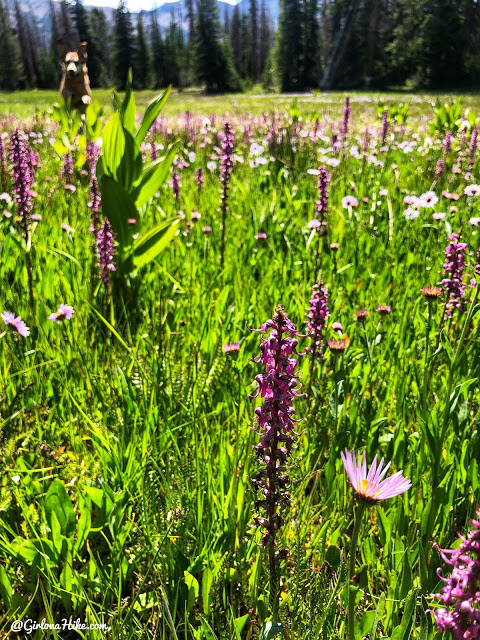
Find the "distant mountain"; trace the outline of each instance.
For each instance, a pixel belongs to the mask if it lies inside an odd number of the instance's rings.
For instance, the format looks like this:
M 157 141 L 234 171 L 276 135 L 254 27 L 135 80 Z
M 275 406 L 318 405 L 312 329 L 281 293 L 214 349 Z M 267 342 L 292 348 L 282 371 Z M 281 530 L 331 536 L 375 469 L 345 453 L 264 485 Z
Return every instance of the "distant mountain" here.
M 146 25 L 148 23 L 151 12 L 155 11 L 159 25 L 164 31 L 168 28 L 172 15 L 181 23 L 183 28 L 187 29 L 186 17 L 187 13 L 183 0 L 178 0 L 174 2 L 169 2 L 149 11 L 131 12 L 133 22 L 135 25 L 140 13 Z M 45 43 L 49 42 L 51 31 L 51 24 L 49 12 L 49 0 L 20 0 L 20 7 L 23 13 L 34 18 L 38 28 L 39 34 Z M 269 13 L 274 25 L 278 25 L 279 7 L 279 0 L 266 0 Z M 221 21 L 224 22 L 226 14 L 232 17 L 234 6 L 221 0 L 217 0 L 219 6 Z M 114 7 L 97 7 L 103 10 L 109 22 L 113 25 L 114 17 Z M 248 12 L 249 0 L 241 0 L 238 4 L 242 14 Z M 94 0 L 91 4 L 87 1 L 85 5 L 88 10 L 96 7 Z M 54 0 L 56 5 L 58 0 Z

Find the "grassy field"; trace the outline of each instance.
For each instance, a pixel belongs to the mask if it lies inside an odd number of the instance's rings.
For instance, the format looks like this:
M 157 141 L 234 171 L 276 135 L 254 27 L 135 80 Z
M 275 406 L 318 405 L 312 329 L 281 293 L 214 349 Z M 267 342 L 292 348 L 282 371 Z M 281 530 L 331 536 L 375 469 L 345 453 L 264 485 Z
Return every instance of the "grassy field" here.
M 467 534 L 480 497 L 479 310 L 477 299 L 480 199 L 478 150 L 471 124 L 455 122 L 450 143 L 440 115 L 433 126 L 432 96 L 353 94 L 347 131 L 341 123 L 345 94 L 205 97 L 174 93 L 143 142 L 128 108 L 110 120 L 109 92 L 94 94 L 108 108 L 93 137 L 104 142 L 94 179 L 94 163 L 85 157 L 85 131 L 43 113 L 58 96 L 54 91 L 2 95 L 1 133 L 8 157 L 0 168 L 0 311 L 19 315 L 31 331 L 23 337 L 8 318 L 0 332 L 0 637 L 16 637 L 11 624 L 21 620 L 19 637 L 43 638 L 215 640 L 268 640 L 277 629 L 288 640 L 448 640 L 429 612 L 440 607 L 438 568 L 451 575 L 437 549 L 460 545 L 456 532 Z M 347 447 L 393 462 L 387 475 L 403 470 L 412 487 L 363 511 L 339 456 Z M 300 421 L 279 481 L 258 473 L 267 461 L 253 451 L 264 433 L 254 417 L 267 398 L 281 398 L 269 421 L 284 423 L 291 402 Z M 299 332 L 298 363 L 284 364 L 274 337 L 269 342 L 283 379 L 268 358 L 260 362 L 262 337 L 256 330 L 273 317 L 278 304 Z M 275 487 L 288 492 L 275 535 L 275 575 L 262 519 Z M 328 311 L 314 355 L 307 315 L 314 285 L 321 280 Z M 329 170 L 328 213 L 319 210 L 319 166 Z M 83 630 L 34 628 L 71 619 L 106 628 Z M 299 395 L 286 392 L 287 365 L 298 375 Z M 232 176 L 225 134 L 226 119 L 233 126 Z M 117 268 L 99 279 L 98 252 Z M 390 104 L 388 128 L 384 131 L 375 106 Z M 399 101 L 411 108 L 403 123 L 394 117 Z M 115 231 L 114 250 L 105 238 L 107 218 Z M 466 96 L 462 105 L 480 111 L 480 98 Z M 62 303 L 75 308 L 71 318 L 55 314 Z M 141 114 L 153 94 L 136 95 Z M 21 199 L 31 180 L 32 209 Z M 428 298 L 421 289 L 442 286 Z M 155 168 L 156 187 L 145 187 Z M 325 214 L 325 236 L 316 231 Z M 103 205 L 96 214 L 98 187 Z
M 183 114 L 187 111 L 197 114 L 253 114 L 258 115 L 265 112 L 287 109 L 294 103 L 298 104 L 301 110 L 320 111 L 326 116 L 339 117 L 348 92 L 326 92 L 315 94 L 300 94 L 295 97 L 285 94 L 266 93 L 259 87 L 250 94 L 235 94 L 219 96 L 209 96 L 197 91 L 173 92 L 163 112 L 167 115 Z M 431 114 L 430 104 L 438 98 L 442 102 L 452 101 L 456 98 L 455 94 L 432 94 L 397 92 L 355 92 L 353 104 L 354 115 L 373 115 L 376 103 L 393 101 L 409 103 L 414 117 Z M 54 103 L 59 102 L 59 93 L 55 91 L 34 90 L 12 93 L 0 93 L 0 113 L 11 114 L 27 118 L 37 112 L 41 114 L 51 108 Z M 98 89 L 92 92 L 93 99 L 98 101 L 109 113 L 112 109 L 112 90 Z M 144 91 L 135 93 L 140 113 L 158 92 Z M 464 106 L 480 111 L 480 94 L 463 95 Z

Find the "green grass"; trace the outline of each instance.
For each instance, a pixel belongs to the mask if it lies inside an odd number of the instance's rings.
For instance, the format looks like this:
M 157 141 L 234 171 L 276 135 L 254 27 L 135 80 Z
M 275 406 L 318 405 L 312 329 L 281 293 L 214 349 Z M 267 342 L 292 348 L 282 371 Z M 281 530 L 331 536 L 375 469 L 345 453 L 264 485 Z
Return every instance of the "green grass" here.
M 346 569 L 353 527 L 354 499 L 339 457 L 344 447 L 366 450 L 368 460 L 381 454 L 413 481 L 410 491 L 369 510 L 361 528 L 356 568 L 358 637 L 370 637 L 377 618 L 376 639 L 441 640 L 426 610 L 437 605 L 430 595 L 442 587 L 435 571 L 442 563 L 432 543 L 445 547 L 455 543 L 457 531 L 465 533 L 479 497 L 479 321 L 474 289 L 467 287 L 465 310 L 444 321 L 443 300 L 428 306 L 420 289 L 440 282 L 449 234 L 460 229 L 472 255 L 465 280 L 470 282 L 479 242 L 477 228 L 467 221 L 479 215 L 479 199 L 464 196 L 466 157 L 461 174 L 450 171 L 468 149 L 460 137 L 454 141 L 443 177 L 435 178 L 435 163 L 443 152 L 441 134 L 427 140 L 422 116 L 429 113 L 431 96 L 394 96 L 412 104 L 405 139 L 418 132 L 421 146 L 406 153 L 395 145 L 403 133 L 396 126 L 381 157 L 384 168 L 340 153 L 340 165 L 331 168 L 329 234 L 321 239 L 308 228 L 317 198 L 316 177 L 307 172 L 322 162 L 318 149 L 330 143 L 298 135 L 315 127 L 311 113 L 320 111 L 325 137 L 341 116 L 344 94 L 296 98 L 300 121 L 285 113 L 293 98 L 241 96 L 214 98 L 174 94 L 166 106 L 170 140 L 181 139 L 181 196 L 176 204 L 168 180 L 144 213 L 147 224 L 185 212 L 178 235 L 161 255 L 128 283 L 115 278 L 110 297 L 99 280 L 91 246 L 88 178 L 75 170 L 75 193 L 63 189 L 62 158 L 56 155 L 46 135 L 37 147 L 41 162 L 36 174 L 34 209 L 43 219 L 31 230 L 35 305 L 29 307 L 25 251 L 14 204 L 3 204 L 14 215 L 0 219 L 0 309 L 16 312 L 32 330 L 25 340 L 8 331 L 0 337 L 0 485 L 0 628 L 9 638 L 11 621 L 69 618 L 108 625 L 107 638 L 256 639 L 271 613 L 267 560 L 253 518 L 257 513 L 251 479 L 260 467 L 251 449 L 260 439 L 253 431 L 256 377 L 264 369 L 251 360 L 260 353 L 260 334 L 248 331 L 265 323 L 280 303 L 302 334 L 315 275 L 317 246 L 319 272 L 329 292 L 330 317 L 325 339 L 336 337 L 330 324 L 341 321 L 350 344 L 336 362 L 327 347 L 318 363 L 299 355 L 300 379 L 310 396 L 295 399 L 299 435 L 288 467 L 290 500 L 278 545 L 283 548 L 280 617 L 290 639 L 344 639 L 348 588 Z M 193 138 L 183 130 L 185 109 L 201 115 L 233 113 L 236 161 L 230 192 L 224 270 L 219 269 L 221 226 L 219 170 L 206 168 L 218 144 L 217 124 Z M 274 111 L 284 133 L 262 155 L 277 160 L 253 168 L 243 128 L 251 123 L 251 140 L 265 145 L 270 123 L 249 116 Z M 29 120 L 37 104 L 40 111 L 57 98 L 55 92 L 5 95 L 6 111 Z M 380 128 L 374 117 L 378 94 L 354 94 L 354 143 L 361 146 L 364 125 Z M 434 189 L 441 200 L 414 220 L 405 219 L 403 198 Z M 75 306 L 73 320 L 54 325 L 47 317 L 63 302 Z M 40 117 L 34 128 L 61 137 L 55 125 Z M 199 194 L 193 176 L 199 165 L 205 170 L 205 189 Z M 225 355 L 221 345 L 239 340 L 239 355 Z M 345 210 L 341 199 L 352 193 L 360 206 Z M 370 312 L 364 327 L 353 318 L 360 307 Z M 39 630 L 30 637 L 78 637 L 62 630 L 47 636 Z M 391 304 L 393 313 L 382 318 L 375 310 L 379 304 Z M 440 196 L 442 189 L 461 194 L 455 203 Z M 94 629 L 81 636 L 90 639 L 106 637 Z M 446 220 L 433 220 L 433 210 L 447 212 Z M 193 209 L 200 212 L 201 220 L 188 225 Z M 140 93 L 136 101 L 143 106 L 152 94 Z M 6 175 L 1 190 L 11 191 L 11 179 Z M 477 108 L 478 99 L 471 96 L 463 103 Z M 109 92 L 95 92 L 106 105 Z M 479 162 L 472 171 L 478 182 Z M 300 351 L 310 343 L 302 337 Z M 262 230 L 267 240 L 254 238 Z

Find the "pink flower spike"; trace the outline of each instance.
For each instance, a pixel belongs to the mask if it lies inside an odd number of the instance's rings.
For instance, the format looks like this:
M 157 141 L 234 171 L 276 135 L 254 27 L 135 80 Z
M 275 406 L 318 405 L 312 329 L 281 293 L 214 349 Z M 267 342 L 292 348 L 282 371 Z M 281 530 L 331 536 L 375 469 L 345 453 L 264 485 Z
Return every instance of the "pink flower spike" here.
M 357 453 L 357 459 L 355 459 L 355 449 L 351 454 L 346 448 L 345 453 L 341 452 L 341 458 L 353 489 L 358 497 L 372 504 L 402 494 L 412 486 L 410 480 L 404 478 L 401 471 L 383 480 L 383 479 L 391 464 L 391 462 L 384 466 L 384 461 L 383 457 L 377 467 L 377 458 L 376 455 L 371 466 L 367 474 L 367 466 L 365 454 Z
M 65 319 L 70 320 L 74 312 L 74 310 L 72 306 L 61 304 L 57 312 L 52 313 L 48 318 L 50 320 L 57 323 Z
M 17 333 L 23 337 L 28 337 L 30 333 L 30 329 L 26 326 L 25 322 L 22 321 L 20 316 L 15 317 L 14 313 L 10 312 L 2 312 L 1 317 L 7 326 L 17 331 Z

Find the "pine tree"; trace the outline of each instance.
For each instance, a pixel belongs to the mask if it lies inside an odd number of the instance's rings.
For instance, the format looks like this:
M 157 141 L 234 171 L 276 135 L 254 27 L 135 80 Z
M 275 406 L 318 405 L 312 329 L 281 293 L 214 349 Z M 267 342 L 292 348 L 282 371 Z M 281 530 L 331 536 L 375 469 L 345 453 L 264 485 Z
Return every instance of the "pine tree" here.
M 153 80 L 155 88 L 161 88 L 165 86 L 165 76 L 164 71 L 165 63 L 164 46 L 157 20 L 155 11 L 152 11 L 151 16 L 152 51 Z
M 240 15 L 239 5 L 237 3 L 234 8 L 231 23 L 230 34 L 234 65 L 237 72 L 242 78 L 244 71 L 243 65 L 242 50 L 241 16 Z
M 257 0 L 250 0 L 249 10 L 250 26 L 249 60 L 249 75 L 254 82 L 257 82 L 259 78 L 259 46 L 258 48 L 259 41 L 258 18 L 258 7 Z
M 124 0 L 121 0 L 115 12 L 115 21 L 113 37 L 112 66 L 113 79 L 116 87 L 122 91 L 125 87 L 129 70 L 133 69 L 135 57 L 134 37 L 130 13 L 127 8 Z
M 0 0 L 0 89 L 10 91 L 15 90 L 21 87 L 24 80 L 24 72 L 22 58 L 19 43 L 15 37 L 6 11 Z
M 239 80 L 233 64 L 233 56 L 228 42 L 222 37 L 217 0 L 198 0 L 197 7 L 198 11 L 197 20 L 197 34 L 195 46 L 196 71 L 197 79 L 205 85 L 208 92 L 238 91 L 240 87 Z
M 73 6 L 72 11 L 75 26 L 80 42 L 87 41 L 88 64 L 88 68 L 90 83 L 93 88 L 102 86 L 101 81 L 104 74 L 104 70 L 102 62 L 102 55 L 99 44 L 98 39 L 93 37 L 91 26 L 91 22 L 89 18 L 89 13 L 85 8 L 82 0 L 76 0 Z
M 260 16 L 260 25 L 259 48 L 258 54 L 259 56 L 259 60 L 258 67 L 259 77 L 263 77 L 272 45 L 272 35 L 273 31 L 269 14 L 268 14 L 265 0 L 262 0 Z
M 58 28 L 60 36 L 65 42 L 72 51 L 78 44 L 80 40 L 78 33 L 73 23 L 71 12 L 66 0 L 62 0 L 60 4 L 60 10 L 58 24 Z
M 134 77 L 134 86 L 140 89 L 145 89 L 149 87 L 151 79 L 151 56 L 146 37 L 141 14 L 140 13 L 137 24 L 137 32 L 135 54 Z
M 89 23 L 90 39 L 88 42 L 88 49 L 97 52 L 98 68 L 96 86 L 105 87 L 110 85 L 112 76 L 111 45 L 111 29 L 104 11 L 98 8 L 92 8 L 89 14 Z
M 320 78 L 319 37 L 318 8 L 318 0 L 304 0 L 304 11 L 303 15 L 304 19 L 303 56 L 303 83 L 305 87 L 312 88 L 318 86 Z
M 277 67 L 282 91 L 293 91 L 303 89 L 303 39 L 302 8 L 300 0 L 281 0 L 281 10 L 279 22 L 277 58 Z

